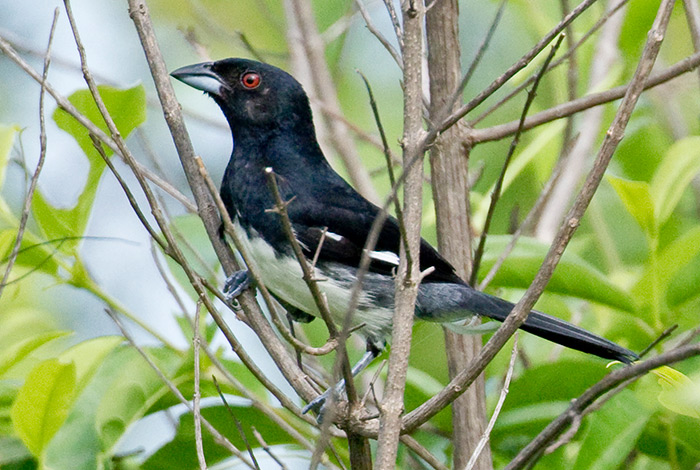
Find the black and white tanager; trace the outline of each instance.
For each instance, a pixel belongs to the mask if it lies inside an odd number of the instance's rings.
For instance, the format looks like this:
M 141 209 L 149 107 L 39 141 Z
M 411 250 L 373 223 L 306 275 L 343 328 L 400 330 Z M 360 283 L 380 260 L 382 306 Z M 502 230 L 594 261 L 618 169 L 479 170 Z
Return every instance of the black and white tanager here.
M 227 120 L 233 137 L 233 151 L 221 184 L 221 197 L 236 229 L 258 267 L 267 288 L 293 314 L 316 317 L 320 315 L 283 227 L 279 214 L 271 211 L 276 202 L 267 184 L 266 169 L 273 169 L 283 201 L 292 201 L 286 206 L 294 234 L 305 255 L 311 260 L 322 242 L 314 269 L 331 314 L 335 322 L 342 325 L 370 228 L 381 210 L 359 194 L 330 167 L 317 141 L 308 98 L 301 85 L 291 75 L 276 67 L 255 61 L 234 58 L 182 67 L 170 74 L 175 78 L 206 93 L 218 104 Z M 433 268 L 419 286 L 415 310 L 417 319 L 436 322 L 452 322 L 482 317 L 503 321 L 515 306 L 509 301 L 475 290 L 455 274 L 454 268 L 426 240 L 421 240 L 419 258 L 421 271 Z M 371 260 L 353 322 L 367 341 L 367 352 L 354 370 L 355 374 L 380 353 L 391 333 L 395 288 L 394 272 L 399 263 L 400 232 L 396 218 L 388 217 L 382 227 L 376 244 L 369 255 Z M 532 311 L 520 329 L 567 347 L 604 358 L 629 363 L 637 357 L 632 351 L 569 323 L 537 311 Z M 235 296 L 250 283 L 246 270 L 233 275 L 227 283 L 228 294 Z M 308 408 L 318 409 L 323 401 L 322 397 Z

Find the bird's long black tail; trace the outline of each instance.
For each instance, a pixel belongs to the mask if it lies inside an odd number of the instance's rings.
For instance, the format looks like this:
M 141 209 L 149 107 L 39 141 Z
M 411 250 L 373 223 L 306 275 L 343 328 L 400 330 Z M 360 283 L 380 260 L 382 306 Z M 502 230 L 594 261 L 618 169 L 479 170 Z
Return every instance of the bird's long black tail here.
M 533 310 L 520 328 L 528 332 L 563 346 L 607 359 L 616 360 L 626 363 L 630 363 L 639 358 L 635 353 L 615 343 L 567 322 L 535 310 Z M 454 315 L 461 311 L 468 314 L 475 314 L 500 321 L 504 321 L 513 308 L 514 304 L 494 296 L 477 291 L 466 285 L 459 286 L 460 295 L 454 297 L 454 290 L 448 295 L 443 292 L 439 283 L 434 283 L 435 289 L 428 288 L 429 284 L 423 284 L 422 289 L 428 287 L 427 291 L 423 291 L 419 296 L 419 311 L 422 303 L 424 308 L 424 312 L 416 312 L 421 316 L 439 321 L 456 320 Z M 445 298 L 451 298 L 455 299 L 450 312 L 445 311 Z M 438 312 L 429 308 L 432 305 L 442 305 Z M 442 302 L 434 303 L 430 301 L 436 298 L 442 298 Z M 456 286 L 451 283 L 452 289 Z

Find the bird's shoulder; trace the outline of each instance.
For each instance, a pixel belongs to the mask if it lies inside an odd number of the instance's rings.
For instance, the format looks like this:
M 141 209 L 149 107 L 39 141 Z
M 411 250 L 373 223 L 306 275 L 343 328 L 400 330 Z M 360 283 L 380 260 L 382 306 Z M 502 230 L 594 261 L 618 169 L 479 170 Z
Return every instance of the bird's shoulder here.
M 316 198 L 299 201 L 295 208 L 293 202 L 288 208 L 295 235 L 310 258 L 316 257 L 320 262 L 334 262 L 358 268 L 368 238 L 373 228 L 374 221 L 381 215 L 381 209 L 363 198 L 353 190 L 345 191 L 327 191 L 327 197 L 320 200 Z M 399 265 L 399 251 L 401 240 L 401 234 L 398 222 L 394 216 L 388 215 L 378 230 L 375 247 L 370 251 L 370 271 L 385 274 L 393 274 Z M 456 274 L 453 266 L 438 253 L 436 249 L 425 240 L 421 238 L 420 261 L 420 269 L 424 270 L 431 267 L 435 270 L 424 280 L 427 282 L 462 282 Z

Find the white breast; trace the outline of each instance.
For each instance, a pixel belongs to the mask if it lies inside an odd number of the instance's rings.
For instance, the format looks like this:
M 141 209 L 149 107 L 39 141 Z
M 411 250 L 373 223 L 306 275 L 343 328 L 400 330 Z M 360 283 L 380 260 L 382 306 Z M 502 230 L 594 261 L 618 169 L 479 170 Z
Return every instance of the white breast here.
M 272 246 L 254 232 L 250 237 L 237 221 L 234 225 L 237 233 L 255 262 L 265 285 L 270 291 L 293 306 L 307 313 L 319 317 L 320 313 L 305 281 L 300 265 L 295 257 L 286 255 L 278 256 Z M 317 279 L 324 279 L 317 284 L 326 297 L 331 315 L 338 326 L 342 325 L 351 297 L 353 273 L 350 268 L 341 268 L 337 266 L 331 272 L 316 268 L 314 274 Z M 363 291 L 360 301 L 361 306 L 353 315 L 353 326 L 365 323 L 360 332 L 377 340 L 382 339 L 390 334 L 393 309 L 372 307 L 368 294 Z M 333 279 L 343 274 L 347 281 Z M 338 272 L 347 269 L 347 274 Z

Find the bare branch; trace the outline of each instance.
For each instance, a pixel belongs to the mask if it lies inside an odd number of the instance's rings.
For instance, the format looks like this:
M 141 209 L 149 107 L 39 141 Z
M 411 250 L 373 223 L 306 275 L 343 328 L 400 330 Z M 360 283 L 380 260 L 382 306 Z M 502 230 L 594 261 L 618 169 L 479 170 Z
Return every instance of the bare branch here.
M 44 102 L 46 87 L 46 83 L 51 60 L 51 50 L 55 31 L 58 19 L 59 11 L 58 6 L 54 11 L 53 21 L 50 30 L 47 48 L 44 56 L 43 71 L 40 84 L 41 88 L 39 98 L 40 149 L 39 158 L 25 197 L 15 242 L 10 254 L 4 274 L 0 283 L 0 297 L 1 297 L 15 262 L 19 254 L 22 241 L 29 215 L 33 198 L 37 185 L 38 180 L 45 160 L 47 144 L 45 120 L 44 107 Z
M 376 27 L 372 21 L 370 16 L 362 0 L 355 0 L 355 3 L 366 25 L 367 29 L 371 32 L 390 54 L 400 69 L 403 69 L 403 62 L 401 56 L 389 41 Z
M 431 417 L 457 396 L 478 376 L 515 331 L 524 322 L 537 299 L 543 291 L 562 255 L 573 235 L 601 180 L 615 149 L 622 138 L 625 127 L 643 89 L 643 85 L 650 73 L 661 45 L 673 5 L 673 0 L 664 0 L 659 8 L 659 12 L 650 31 L 638 66 L 628 86 L 628 91 L 619 108 L 599 152 L 594 165 L 556 237 L 535 278 L 523 297 L 517 304 L 509 316 L 486 344 L 478 357 L 443 390 L 404 417 L 404 431 L 411 431 Z
M 394 469 L 401 428 L 401 414 L 403 410 L 403 398 L 410 346 L 414 308 L 420 275 L 418 257 L 419 252 L 423 165 L 419 164 L 413 165 L 414 160 L 421 161 L 424 150 L 422 140 L 424 132 L 422 118 L 423 108 L 422 95 L 423 35 L 425 8 L 422 0 L 413 0 L 402 3 L 403 26 L 404 90 L 404 113 L 403 156 L 406 179 L 404 195 L 404 222 L 407 234 L 408 245 L 402 244 L 400 261 L 396 278 L 395 310 L 393 316 L 392 335 L 393 341 L 390 353 L 386 388 L 380 408 L 380 418 L 377 451 L 376 468 L 380 470 Z M 410 264 L 405 256 L 407 251 L 414 255 L 414 261 Z
M 613 371 L 574 400 L 567 410 L 554 420 L 506 466 L 504 470 L 518 470 L 524 468 L 554 439 L 601 396 L 626 381 L 641 377 L 650 371 L 663 365 L 671 364 L 700 354 L 700 345 L 696 344 L 674 349 L 646 361 Z
M 510 361 L 508 364 L 508 369 L 506 372 L 506 377 L 503 381 L 503 386 L 497 402 L 490 419 L 479 444 L 474 451 L 465 468 L 465 470 L 472 470 L 481 452 L 488 442 L 493 428 L 496 424 L 496 421 L 501 413 L 501 409 L 508 395 L 508 388 L 510 385 L 510 381 L 513 376 L 513 371 L 515 368 L 515 358 L 518 357 L 518 333 L 515 333 L 513 345 L 513 350 L 510 355 Z
M 144 0 L 129 0 L 129 10 L 140 38 L 163 108 L 165 116 L 198 206 L 200 216 L 204 223 L 208 235 L 225 271 L 230 273 L 239 268 L 230 249 L 219 236 L 220 217 L 206 185 L 202 180 L 194 156 L 194 152 L 167 74 L 167 70 L 158 46 L 148 10 Z M 251 292 L 245 292 L 238 298 L 246 313 L 251 326 L 256 332 L 264 346 L 278 365 L 282 373 L 295 390 L 308 400 L 315 395 L 315 391 L 307 382 L 302 371 L 298 367 L 293 357 L 289 354 L 264 317 Z M 265 384 L 285 406 L 296 414 L 300 413 L 298 408 L 276 387 L 268 381 L 240 345 L 230 329 L 211 306 L 206 306 L 229 342 L 241 359 L 258 377 L 266 381 Z M 204 296 L 205 306 L 209 297 Z M 199 283 L 195 279 L 194 286 Z
M 533 102 L 536 95 L 536 91 L 541 79 L 546 71 L 548 66 L 562 42 L 564 35 L 561 35 L 557 41 L 553 46 L 538 74 L 529 93 L 521 114 L 518 130 L 512 140 L 501 171 L 491 196 L 491 200 L 478 246 L 474 256 L 474 260 L 471 275 L 470 284 L 475 285 L 490 226 L 498 202 L 500 198 L 501 191 L 506 172 L 512 157 L 520 139 L 522 133 L 525 120 L 530 107 Z
M 603 92 L 591 94 L 556 106 L 532 115 L 526 119 L 523 128 L 527 130 L 546 123 L 569 116 L 587 109 L 614 101 L 624 97 L 630 85 L 623 85 Z M 643 90 L 647 90 L 693 70 L 697 69 L 700 64 L 700 51 L 680 61 L 661 72 L 650 77 L 643 86 Z M 481 129 L 473 129 L 471 137 L 474 143 L 478 143 L 499 140 L 515 133 L 518 127 L 518 120 L 508 123 Z

